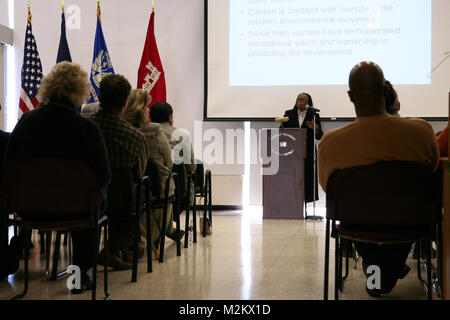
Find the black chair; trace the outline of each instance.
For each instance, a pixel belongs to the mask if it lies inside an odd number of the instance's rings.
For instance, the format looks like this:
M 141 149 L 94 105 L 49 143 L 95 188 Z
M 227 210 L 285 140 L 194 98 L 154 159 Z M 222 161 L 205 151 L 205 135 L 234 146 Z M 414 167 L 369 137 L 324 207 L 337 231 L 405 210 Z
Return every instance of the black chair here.
M 436 190 L 432 170 L 424 165 L 416 162 L 398 161 L 382 161 L 370 165 L 353 167 L 334 171 L 327 182 L 327 197 L 326 204 L 327 208 L 325 244 L 324 300 L 328 299 L 328 282 L 330 231 L 330 222 L 332 222 L 332 234 L 335 238 L 335 299 L 339 298 L 339 290 L 342 290 L 342 249 L 340 245 L 340 238 L 356 241 L 374 243 L 406 243 L 420 240 L 426 242 L 427 246 L 431 246 L 431 241 L 442 220 L 441 208 L 437 199 L 442 196 Z M 432 300 L 431 281 L 431 272 L 428 268 L 427 295 L 428 299 Z M 431 263 L 430 249 L 427 260 Z
M 163 209 L 162 226 L 161 226 L 159 242 L 160 248 L 159 263 L 163 263 L 164 259 L 165 240 L 167 219 L 167 215 L 169 204 L 173 204 L 173 219 L 175 220 L 177 233 L 180 233 L 179 204 L 179 198 L 176 193 L 179 191 L 178 182 L 178 174 L 174 172 L 170 172 L 165 184 L 164 191 L 164 198 L 161 198 L 162 191 L 161 184 L 161 174 L 158 166 L 154 160 L 150 159 L 147 162 L 147 168 L 146 175 L 148 175 L 153 182 L 151 185 L 151 192 L 152 196 L 151 207 L 152 209 Z M 169 196 L 171 178 L 175 180 L 175 191 L 173 196 Z M 179 238 L 176 242 L 177 250 L 177 256 L 181 256 L 181 243 Z
M 212 185 L 211 172 L 208 168 L 205 173 L 203 164 L 200 160 L 196 160 L 197 166 L 196 170 L 193 175 L 194 187 L 195 192 L 193 208 L 193 216 L 196 217 L 197 203 L 197 197 L 200 201 L 203 197 L 203 223 L 201 231 L 203 237 L 206 237 L 207 227 L 207 221 L 206 217 L 209 216 L 209 222 L 212 227 Z M 196 233 L 196 223 L 194 219 L 194 236 L 193 243 L 197 242 Z
M 105 236 L 107 239 L 108 227 L 108 219 L 106 215 L 100 217 L 101 197 L 97 177 L 93 170 L 88 166 L 81 162 L 57 158 L 33 157 L 23 157 L 10 160 L 6 165 L 3 184 L 4 190 L 2 197 L 2 218 L 7 219 L 6 224 L 21 228 L 24 233 L 24 239 L 28 239 L 31 229 L 50 231 L 54 230 L 65 232 L 69 231 L 91 229 L 95 230 L 97 241 L 91 245 L 96 247 L 94 261 L 92 299 L 96 300 L 98 249 L 99 230 L 103 227 Z M 23 293 L 12 298 L 19 299 L 24 297 L 28 290 L 28 264 L 29 254 L 28 241 L 24 240 L 25 287 Z M 108 284 L 107 261 L 105 261 L 104 288 L 106 299 L 109 299 Z M 9 219 L 9 214 L 14 214 L 14 219 Z
M 117 222 L 128 222 L 132 223 L 134 227 L 133 238 L 133 253 L 132 282 L 137 282 L 138 252 L 140 233 L 140 216 L 144 209 L 146 213 L 147 233 L 147 272 L 152 272 L 151 249 L 151 200 L 150 179 L 146 175 L 138 179 L 137 169 L 120 167 L 122 168 L 111 168 L 112 175 L 111 182 L 108 189 L 108 205 L 106 211 L 110 219 L 110 223 Z M 144 187 L 145 207 L 143 208 L 142 203 L 143 185 Z

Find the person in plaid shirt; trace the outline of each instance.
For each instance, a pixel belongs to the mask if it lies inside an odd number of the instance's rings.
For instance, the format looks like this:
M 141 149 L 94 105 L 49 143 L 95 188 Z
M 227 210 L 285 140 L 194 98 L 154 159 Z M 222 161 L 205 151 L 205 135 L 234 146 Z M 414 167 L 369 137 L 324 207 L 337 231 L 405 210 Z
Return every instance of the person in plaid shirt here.
M 120 75 L 106 75 L 100 83 L 99 96 L 100 108 L 98 112 L 90 116 L 98 125 L 103 135 L 108 152 L 111 168 L 133 168 L 137 167 L 138 178 L 142 177 L 145 172 L 148 156 L 148 151 L 145 137 L 142 132 L 135 128 L 121 117 L 131 90 L 131 86 L 127 79 Z M 127 257 L 133 234 L 133 222 L 122 220 L 115 222 L 114 217 L 110 217 L 109 240 L 108 264 L 115 269 L 119 270 L 130 269 L 132 264 L 128 261 L 124 261 L 121 257 Z

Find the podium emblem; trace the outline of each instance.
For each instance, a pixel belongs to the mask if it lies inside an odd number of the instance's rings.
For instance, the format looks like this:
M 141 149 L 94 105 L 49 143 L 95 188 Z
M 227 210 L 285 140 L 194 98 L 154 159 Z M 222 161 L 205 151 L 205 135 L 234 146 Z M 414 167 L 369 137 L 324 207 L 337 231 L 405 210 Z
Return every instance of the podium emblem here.
M 272 137 L 272 141 L 279 139 L 279 150 L 274 150 L 272 147 L 272 152 L 277 155 L 284 157 L 290 156 L 290 155 L 294 154 L 295 150 L 292 147 L 294 141 L 295 143 L 296 139 L 294 136 L 293 136 L 287 133 L 281 133 Z M 271 144 L 274 145 L 274 143 Z

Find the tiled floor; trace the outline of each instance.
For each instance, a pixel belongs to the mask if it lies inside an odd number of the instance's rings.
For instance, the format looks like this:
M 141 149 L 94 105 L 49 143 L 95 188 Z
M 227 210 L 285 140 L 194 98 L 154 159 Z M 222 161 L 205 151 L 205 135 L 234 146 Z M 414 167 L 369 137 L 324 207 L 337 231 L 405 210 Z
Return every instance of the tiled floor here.
M 182 257 L 176 257 L 176 245 L 170 240 L 166 241 L 165 262 L 161 264 L 154 260 L 152 273 L 146 273 L 146 258 L 139 261 L 138 283 L 131 283 L 131 271 L 110 272 L 109 286 L 112 299 L 193 299 L 197 300 L 210 299 L 216 300 L 229 299 L 265 299 L 288 300 L 323 299 L 324 245 L 324 237 L 325 223 L 321 221 L 281 220 L 262 220 L 261 208 L 247 209 L 244 215 L 240 212 L 215 212 L 213 218 L 213 234 L 204 238 L 198 235 L 198 241 L 186 249 L 182 248 Z M 66 286 L 66 277 L 55 281 L 48 281 L 44 273 L 45 265 L 45 258 L 39 254 L 39 244 L 35 235 L 34 240 L 36 247 L 33 251 L 30 263 L 30 289 L 25 299 L 90 299 L 90 292 L 80 295 L 70 295 Z M 408 263 L 412 270 L 405 279 L 399 281 L 393 291 L 381 299 L 426 299 L 425 294 L 415 271 L 415 262 L 410 259 Z M 340 298 L 345 300 L 358 299 L 371 299 L 364 290 L 365 279 L 359 263 L 357 270 L 350 269 L 350 274 Z M 23 289 L 23 267 L 19 272 L 5 280 L 0 281 L 0 299 L 9 299 Z M 333 281 L 334 259 L 331 257 L 330 276 L 330 298 L 333 297 Z M 103 272 L 100 266 L 98 298 L 103 298 Z M 60 265 L 61 270 L 67 266 L 67 252 L 65 248 Z M 316 214 L 323 216 L 323 209 L 317 207 Z M 333 258 L 333 249 L 329 254 Z

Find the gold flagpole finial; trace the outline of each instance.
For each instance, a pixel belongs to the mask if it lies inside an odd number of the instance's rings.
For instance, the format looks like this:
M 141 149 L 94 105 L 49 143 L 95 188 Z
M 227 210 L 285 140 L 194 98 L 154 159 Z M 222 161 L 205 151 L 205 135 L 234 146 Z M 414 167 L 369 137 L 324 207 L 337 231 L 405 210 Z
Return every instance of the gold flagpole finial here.
M 152 0 L 152 12 L 154 12 L 155 6 L 155 2 L 156 1 Z
M 62 11 L 64 12 L 65 5 L 64 0 L 62 0 Z
M 98 9 L 100 6 L 100 0 L 97 0 Z
M 28 10 L 29 14 L 31 10 L 31 4 L 30 0 L 28 0 L 28 6 L 27 4 Z

